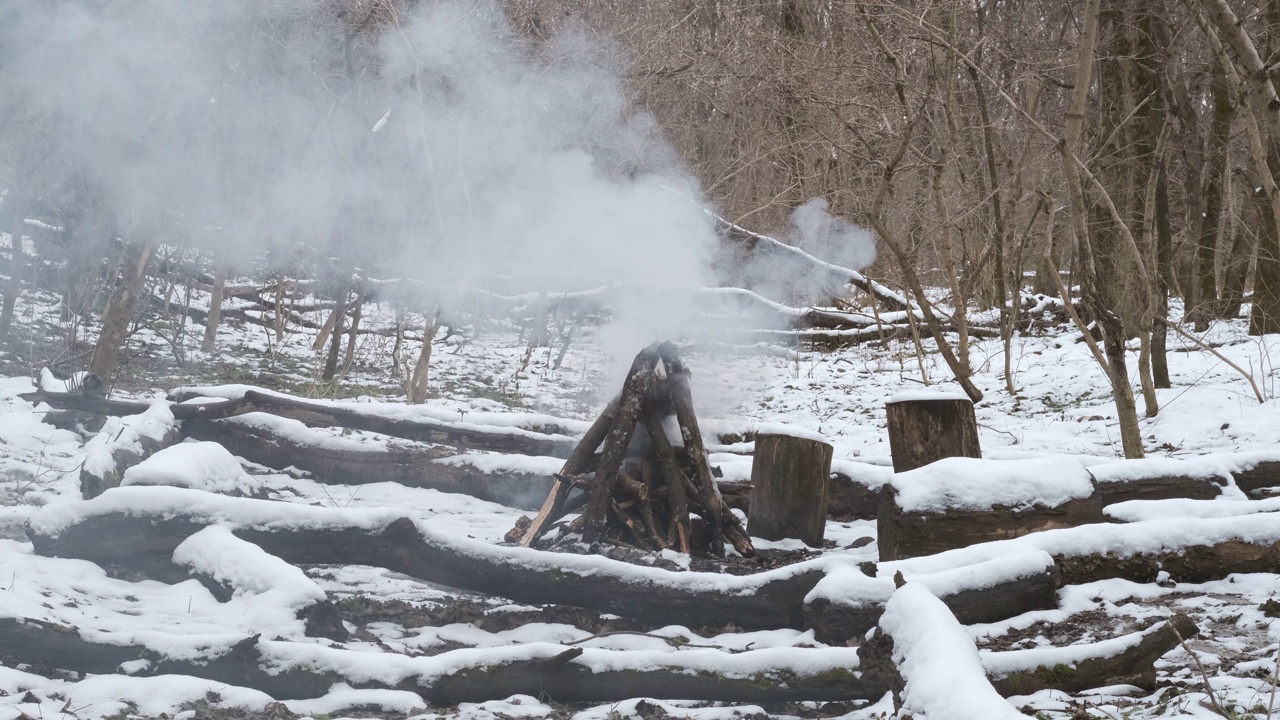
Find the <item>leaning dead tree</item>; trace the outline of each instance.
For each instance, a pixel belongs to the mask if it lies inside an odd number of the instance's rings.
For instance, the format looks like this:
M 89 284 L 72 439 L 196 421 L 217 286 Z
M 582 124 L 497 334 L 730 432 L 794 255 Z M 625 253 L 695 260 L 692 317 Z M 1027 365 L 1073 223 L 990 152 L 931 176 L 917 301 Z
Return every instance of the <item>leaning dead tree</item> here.
M 688 371 L 672 343 L 654 344 L 637 354 L 622 390 L 587 431 L 566 462 L 539 513 L 531 522 L 520 522 L 507 537 L 526 547 L 533 546 L 569 509 L 573 488 L 582 490 L 577 498 L 582 512 L 564 526 L 569 532 L 580 533 L 587 543 L 602 539 L 650 550 L 675 549 L 685 553 L 697 550 L 723 556 L 726 541 L 742 556 L 754 555 L 752 544 L 738 517 L 725 506 L 715 482 L 693 406 Z M 679 446 L 666 432 L 671 419 L 679 429 Z M 691 512 L 700 517 L 703 533 L 695 533 L 689 519 Z

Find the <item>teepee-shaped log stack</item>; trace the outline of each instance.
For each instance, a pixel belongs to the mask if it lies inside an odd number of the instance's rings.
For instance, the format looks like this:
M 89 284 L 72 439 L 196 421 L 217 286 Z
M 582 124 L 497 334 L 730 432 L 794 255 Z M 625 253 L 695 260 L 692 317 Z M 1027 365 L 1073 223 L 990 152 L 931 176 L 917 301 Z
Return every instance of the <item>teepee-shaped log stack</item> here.
M 538 515 L 526 526 L 518 525 L 507 537 L 531 548 L 555 522 L 571 510 L 566 505 L 573 487 L 584 491 L 575 505 L 582 512 L 566 525 L 569 532 L 580 532 L 587 543 L 602 539 L 653 551 L 671 548 L 686 553 L 697 551 L 723 556 L 726 541 L 745 557 L 755 553 L 740 520 L 724 504 L 716 486 L 693 408 L 688 373 L 673 343 L 660 343 L 649 347 L 637 354 L 620 394 L 602 412 L 567 459 Z M 704 530 L 696 543 L 689 513 L 700 516 Z M 672 415 L 679 430 L 680 444 L 673 443 L 667 432 Z

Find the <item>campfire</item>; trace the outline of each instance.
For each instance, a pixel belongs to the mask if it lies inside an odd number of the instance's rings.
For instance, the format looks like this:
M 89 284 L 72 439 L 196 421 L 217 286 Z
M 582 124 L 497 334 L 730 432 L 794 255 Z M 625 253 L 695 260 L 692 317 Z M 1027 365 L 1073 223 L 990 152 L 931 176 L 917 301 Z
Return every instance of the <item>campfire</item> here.
M 552 527 L 560 526 L 590 543 L 602 540 L 650 551 L 671 549 L 724 556 L 726 542 L 743 556 L 755 555 L 750 539 L 737 516 L 726 507 L 717 488 L 692 403 L 688 371 L 672 343 L 654 344 L 637 354 L 620 393 L 608 405 L 572 451 L 535 519 L 522 518 L 507 535 L 507 540 L 532 548 Z M 679 443 L 673 442 L 669 429 L 678 428 Z M 577 517 L 565 523 L 560 519 L 577 510 Z M 700 519 L 696 524 L 690 521 L 691 513 Z M 575 488 L 582 491 L 570 497 Z

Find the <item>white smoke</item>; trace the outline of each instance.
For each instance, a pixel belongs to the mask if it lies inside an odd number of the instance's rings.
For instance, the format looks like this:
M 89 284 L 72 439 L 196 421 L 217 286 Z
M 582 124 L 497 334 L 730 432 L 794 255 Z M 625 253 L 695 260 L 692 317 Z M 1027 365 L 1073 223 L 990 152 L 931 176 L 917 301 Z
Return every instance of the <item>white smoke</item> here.
M 862 270 L 875 262 L 876 252 L 873 235 L 868 231 L 840 217 L 832 215 L 829 211 L 829 204 L 825 198 L 815 197 L 795 208 L 789 217 L 790 235 L 793 244 L 811 254 L 832 263 L 855 270 Z
M 212 248 L 234 259 L 265 248 L 287 255 L 299 242 L 357 265 L 451 286 L 481 284 L 493 275 L 554 276 L 688 288 L 713 283 L 708 260 L 716 241 L 711 220 L 700 208 L 664 187 L 698 198 L 697 185 L 681 167 L 651 117 L 629 106 L 615 49 L 581 31 L 567 31 L 535 47 L 512 29 L 496 2 L 427 2 L 396 17 L 359 15 L 390 11 L 398 5 L 281 0 L 178 3 L 161 0 L 65 0 L 10 4 L 0 12 L 0 121 L 12 109 L 20 120 L 0 132 L 0 166 L 11 164 L 20 143 L 35 144 L 57 158 L 33 179 L 32 195 L 80 214 L 68 223 L 82 243 L 113 235 Z M 680 330 L 688 311 L 687 293 L 663 291 L 618 306 L 620 354 Z

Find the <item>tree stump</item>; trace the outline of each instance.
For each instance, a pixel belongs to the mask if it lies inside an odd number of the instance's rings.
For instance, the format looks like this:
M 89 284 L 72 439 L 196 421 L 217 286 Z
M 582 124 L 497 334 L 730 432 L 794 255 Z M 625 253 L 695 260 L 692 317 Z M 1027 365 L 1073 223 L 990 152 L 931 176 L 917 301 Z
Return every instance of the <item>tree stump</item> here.
M 894 471 L 899 473 L 915 469 L 946 457 L 964 457 L 981 458 L 981 453 L 973 404 L 967 397 L 937 395 L 933 396 L 898 396 L 886 404 L 889 438 Z
M 777 434 L 757 435 L 752 470 L 752 489 L 750 493 L 748 531 L 750 535 L 772 540 L 796 537 L 812 547 L 820 546 L 823 540 L 827 511 L 827 489 L 833 452 L 833 446 L 820 440 Z

